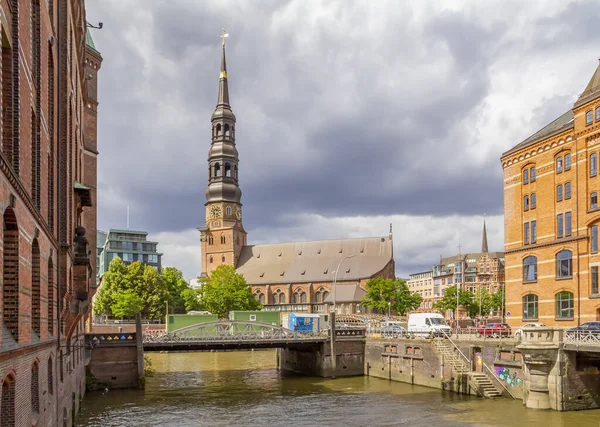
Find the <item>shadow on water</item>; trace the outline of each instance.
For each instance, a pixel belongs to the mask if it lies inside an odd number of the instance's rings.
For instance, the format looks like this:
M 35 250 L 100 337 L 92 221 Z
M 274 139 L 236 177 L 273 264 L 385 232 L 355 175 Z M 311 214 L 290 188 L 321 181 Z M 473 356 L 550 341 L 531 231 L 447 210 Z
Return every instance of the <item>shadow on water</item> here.
M 82 415 L 78 421 L 79 426 L 183 426 L 317 426 L 425 426 L 429 427 L 480 426 L 518 426 L 525 425 L 549 427 L 560 426 L 599 427 L 600 411 L 589 411 L 577 413 L 538 412 L 526 410 L 520 402 L 506 400 L 490 401 L 417 386 L 364 377 L 345 378 L 334 380 L 301 376 L 277 371 L 274 351 L 256 352 L 188 353 L 151 354 L 152 363 L 158 372 L 152 377 L 147 379 L 146 390 L 110 390 L 106 395 L 99 392 L 87 394 L 82 405 Z

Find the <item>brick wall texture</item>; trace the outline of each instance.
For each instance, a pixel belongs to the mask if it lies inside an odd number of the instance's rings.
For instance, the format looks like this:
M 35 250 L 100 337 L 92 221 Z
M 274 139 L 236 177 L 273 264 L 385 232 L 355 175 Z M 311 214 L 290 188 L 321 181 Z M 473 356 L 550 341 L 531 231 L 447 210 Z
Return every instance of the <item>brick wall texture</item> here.
M 594 155 L 597 169 L 600 150 L 600 91 L 597 96 L 572 108 L 574 121 L 565 120 L 564 126 L 555 126 L 546 136 L 505 153 L 501 159 L 504 176 L 504 210 L 505 232 L 506 296 L 507 322 L 514 327 L 530 322 L 538 322 L 553 326 L 571 327 L 588 321 L 600 320 L 600 295 L 590 276 L 600 265 L 600 255 L 592 247 L 592 228 L 600 226 L 600 210 L 591 203 L 591 195 L 600 191 L 600 174 L 592 172 L 592 160 Z M 524 270 L 525 259 L 537 259 L 536 268 L 528 277 Z M 557 257 L 561 252 L 570 255 L 561 274 Z M 528 311 L 524 300 L 535 301 L 535 308 L 531 304 Z M 592 123 L 586 120 L 587 112 L 592 112 Z M 535 239 L 533 239 L 532 224 L 535 220 Z M 535 168 L 535 178 L 530 177 Z
M 0 127 L 0 213 L 2 220 L 0 239 L 0 311 L 3 317 L 0 332 L 0 426 L 40 426 L 71 425 L 85 391 L 85 358 L 83 341 L 87 316 L 80 308 L 92 296 L 95 256 L 82 268 L 90 274 L 72 274 L 80 265 L 75 266 L 74 233 L 78 217 L 86 228 L 87 236 L 96 236 L 96 135 L 97 75 L 102 57 L 85 46 L 85 8 L 83 0 L 0 0 L 0 29 L 3 41 L 0 59 L 1 104 Z M 77 208 L 81 198 L 74 190 L 75 180 L 90 188 L 93 206 Z

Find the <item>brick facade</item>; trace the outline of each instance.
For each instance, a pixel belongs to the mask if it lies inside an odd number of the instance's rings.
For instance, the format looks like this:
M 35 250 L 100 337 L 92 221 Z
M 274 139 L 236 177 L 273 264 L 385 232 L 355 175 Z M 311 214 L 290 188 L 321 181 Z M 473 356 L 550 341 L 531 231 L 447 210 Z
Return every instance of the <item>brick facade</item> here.
M 506 309 L 511 313 L 506 320 L 512 327 L 536 320 L 551 326 L 573 326 L 589 321 L 600 319 L 600 295 L 590 276 L 600 265 L 600 257 L 592 245 L 592 230 L 600 225 L 600 210 L 591 203 L 592 193 L 600 191 L 600 176 L 592 171 L 592 158 L 600 156 L 600 85 L 594 86 L 600 82 L 600 66 L 587 88 L 571 110 L 537 133 L 503 155 L 501 160 L 504 174 L 505 240 L 506 266 Z
M 95 112 L 92 130 L 86 129 L 91 118 L 82 114 L 88 98 L 88 84 L 83 71 L 85 62 L 85 9 L 83 0 L 52 1 L 48 0 L 0 0 L 0 25 L 3 41 L 0 69 L 2 96 L 0 175 L 0 211 L 3 221 L 0 249 L 0 273 L 2 277 L 0 297 L 3 327 L 0 331 L 0 371 L 2 386 L 0 426 L 52 426 L 70 424 L 85 390 L 84 320 L 90 300 L 94 257 L 87 256 L 88 244 L 79 223 L 87 228 L 87 236 L 96 236 L 95 190 L 96 162 L 84 162 L 84 135 L 93 134 L 95 143 Z

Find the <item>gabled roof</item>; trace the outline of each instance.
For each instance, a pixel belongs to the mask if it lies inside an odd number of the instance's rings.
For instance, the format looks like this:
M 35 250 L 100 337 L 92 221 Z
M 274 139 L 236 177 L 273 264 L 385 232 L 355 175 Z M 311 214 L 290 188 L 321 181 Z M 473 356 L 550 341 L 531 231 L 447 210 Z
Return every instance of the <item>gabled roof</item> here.
M 367 292 L 357 284 L 344 284 L 342 285 L 336 285 L 336 303 L 360 303 L 366 294 Z M 330 292 L 326 299 L 325 299 L 324 303 L 333 303 L 333 292 Z
M 573 111 L 569 110 L 553 121 L 511 149 L 501 155 L 504 156 L 510 154 L 535 143 L 541 140 L 569 129 L 572 129 L 574 125 L 573 123 L 574 117 Z
M 586 87 L 575 104 L 575 108 L 589 102 L 598 97 L 600 97 L 600 63 L 591 78 Z
M 344 260 L 337 275 L 337 281 L 357 281 L 361 279 L 370 278 L 383 269 L 392 259 L 392 240 L 388 237 L 312 241 L 306 242 L 284 243 L 248 246 L 243 246 L 236 271 L 244 276 L 248 284 L 302 283 L 313 282 L 331 282 L 333 278 L 333 273 L 341 259 L 349 255 L 355 255 L 354 257 Z

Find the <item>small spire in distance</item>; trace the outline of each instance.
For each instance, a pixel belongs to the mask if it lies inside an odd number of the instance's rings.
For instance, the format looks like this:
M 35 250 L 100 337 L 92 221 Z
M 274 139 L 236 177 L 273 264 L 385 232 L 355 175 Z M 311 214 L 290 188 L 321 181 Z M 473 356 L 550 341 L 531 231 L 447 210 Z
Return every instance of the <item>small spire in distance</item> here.
M 482 253 L 488 253 L 488 245 L 487 234 L 485 218 L 485 213 L 484 216 L 483 232 L 482 241 Z

